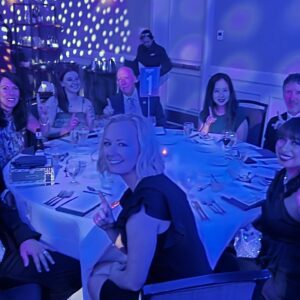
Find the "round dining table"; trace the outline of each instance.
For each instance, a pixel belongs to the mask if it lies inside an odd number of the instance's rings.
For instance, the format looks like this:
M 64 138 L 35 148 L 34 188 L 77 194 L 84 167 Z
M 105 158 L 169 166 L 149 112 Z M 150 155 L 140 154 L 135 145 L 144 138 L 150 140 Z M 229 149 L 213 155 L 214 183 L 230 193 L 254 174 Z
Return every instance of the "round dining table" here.
M 197 132 L 193 132 L 189 137 L 185 136 L 182 130 L 157 128 L 157 138 L 160 149 L 165 161 L 165 173 L 175 182 L 185 190 L 195 216 L 199 236 L 205 248 L 210 265 L 214 268 L 223 252 L 235 236 L 238 230 L 254 221 L 260 214 L 260 203 L 265 199 L 265 195 L 268 185 L 279 167 L 274 154 L 250 144 L 239 142 L 229 146 L 223 144 L 221 135 L 199 136 Z M 42 234 L 42 240 L 55 250 L 80 260 L 82 269 L 83 291 L 84 299 L 89 299 L 86 287 L 87 279 L 94 265 L 110 242 L 105 233 L 93 223 L 93 216 L 101 203 L 97 191 L 102 191 L 113 208 L 113 212 L 116 218 L 121 209 L 118 202 L 126 186 L 118 176 L 110 174 L 100 174 L 97 170 L 97 160 L 99 152 L 99 135 L 92 134 L 76 143 L 69 137 L 59 139 L 46 142 L 45 154 L 51 162 L 55 175 L 52 182 L 45 184 L 40 182 L 17 182 L 12 180 L 10 162 L 4 169 L 4 175 L 7 186 L 15 196 L 17 208 L 23 221 Z M 72 172 L 68 166 L 68 162 L 71 157 L 79 161 L 80 169 L 75 179 L 78 183 L 72 183 Z

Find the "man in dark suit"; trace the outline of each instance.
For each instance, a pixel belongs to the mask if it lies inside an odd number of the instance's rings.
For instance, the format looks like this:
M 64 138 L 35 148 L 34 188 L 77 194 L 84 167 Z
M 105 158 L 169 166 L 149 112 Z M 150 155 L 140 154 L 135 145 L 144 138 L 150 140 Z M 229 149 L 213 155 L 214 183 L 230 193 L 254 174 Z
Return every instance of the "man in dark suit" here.
M 131 68 L 125 67 L 121 67 L 117 73 L 117 82 L 120 92 L 108 100 L 108 103 L 103 112 L 107 115 L 127 113 L 131 113 L 143 115 L 146 117 L 148 116 L 148 97 L 140 97 L 135 85 L 137 80 Z M 165 126 L 166 121 L 163 109 L 159 97 L 150 97 L 150 115 L 155 117 L 157 126 Z
M 13 196 L 5 188 L 2 172 L 0 172 L 0 192 L 1 196 L 0 205 L 0 290 L 10 288 L 28 283 L 35 283 L 41 286 L 42 290 L 43 299 L 47 299 L 60 300 L 67 299 L 81 287 L 80 268 L 79 262 L 71 258 L 56 252 L 50 251 L 46 245 L 39 241 L 41 235 L 29 228 L 29 226 L 22 222 L 18 214 L 17 210 L 9 207 L 4 201 Z
M 283 83 L 283 97 L 287 108 L 287 112 L 278 115 L 273 117 L 269 120 L 265 134 L 264 148 L 268 149 L 275 152 L 275 148 L 277 137 L 277 129 L 284 123 L 288 120 L 294 117 L 300 117 L 300 73 L 292 73 L 294 74 L 289 74 L 286 78 Z

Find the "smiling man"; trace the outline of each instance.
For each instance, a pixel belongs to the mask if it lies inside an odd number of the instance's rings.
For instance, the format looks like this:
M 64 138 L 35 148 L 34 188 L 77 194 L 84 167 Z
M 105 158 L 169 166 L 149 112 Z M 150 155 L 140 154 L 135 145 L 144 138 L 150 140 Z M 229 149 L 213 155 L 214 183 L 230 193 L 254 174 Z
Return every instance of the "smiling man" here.
M 277 138 L 277 132 L 278 128 L 282 125 L 288 120 L 295 117 L 300 117 L 300 73 L 294 73 L 288 75 L 283 84 L 283 96 L 286 106 L 287 110 L 288 111 L 280 115 L 275 116 L 269 120 L 266 131 L 265 135 L 264 148 L 268 149 L 275 152 L 275 146 Z
M 138 90 L 136 86 L 137 79 L 133 72 L 133 70 L 128 67 L 124 67 L 119 68 L 117 72 L 117 84 L 119 88 L 119 93 L 113 96 L 109 99 L 107 104 L 103 111 L 105 115 L 120 114 L 133 114 L 142 115 L 146 117 L 148 116 L 148 97 L 140 97 Z M 152 96 L 150 99 L 150 116 L 155 117 L 156 125 L 159 126 L 165 126 L 166 120 L 164 112 L 160 101 L 160 97 Z

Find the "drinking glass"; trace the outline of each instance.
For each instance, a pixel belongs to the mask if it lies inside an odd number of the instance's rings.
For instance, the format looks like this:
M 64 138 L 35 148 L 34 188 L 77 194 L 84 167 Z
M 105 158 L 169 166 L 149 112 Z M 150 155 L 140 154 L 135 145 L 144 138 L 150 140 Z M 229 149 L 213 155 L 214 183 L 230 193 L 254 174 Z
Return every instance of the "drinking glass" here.
M 184 134 L 186 137 L 188 139 L 194 129 L 194 123 L 192 122 L 186 122 L 183 124 L 183 128 Z
M 154 116 L 149 116 L 148 118 L 149 122 L 153 125 L 154 128 L 156 125 L 156 117 Z
M 89 131 L 87 128 L 80 128 L 78 131 L 78 143 L 79 145 L 83 145 L 86 141 L 88 137 Z
M 67 161 L 66 170 L 67 172 L 72 179 L 70 183 L 74 184 L 78 184 L 79 183 L 76 179 L 76 176 L 79 174 L 80 170 L 80 160 L 77 158 L 72 158 L 72 157 Z

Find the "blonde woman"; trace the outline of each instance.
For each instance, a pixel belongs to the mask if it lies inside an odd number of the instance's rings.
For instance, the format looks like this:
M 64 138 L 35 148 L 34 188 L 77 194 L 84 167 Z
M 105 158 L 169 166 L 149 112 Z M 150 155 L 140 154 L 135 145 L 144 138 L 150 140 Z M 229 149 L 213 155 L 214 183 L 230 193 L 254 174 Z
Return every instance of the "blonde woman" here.
M 194 218 L 185 194 L 176 184 L 163 174 L 164 164 L 153 131 L 152 124 L 142 116 L 128 114 L 130 115 L 116 115 L 110 118 L 105 127 L 100 147 L 100 155 L 98 163 L 99 172 L 107 171 L 120 175 L 128 187 L 120 201 L 122 208 L 117 220 L 114 219 L 110 208 L 104 198 L 98 212 L 94 217 L 95 223 L 106 232 L 116 247 L 126 255 L 126 262 L 115 262 L 110 265 L 109 275 L 98 275 L 95 271 L 89 282 L 89 291 L 92 299 L 138 299 L 139 291 L 145 283 L 160 282 L 210 273 L 211 271 L 202 245 L 199 239 Z

